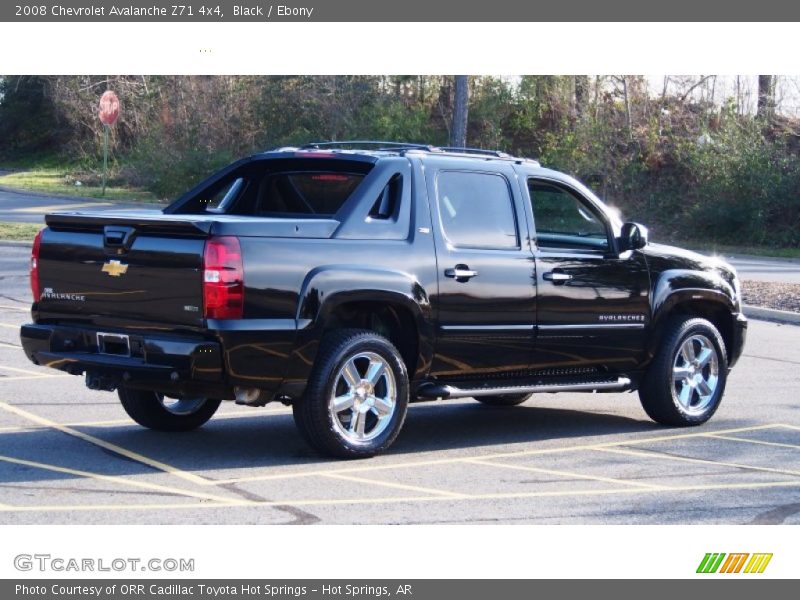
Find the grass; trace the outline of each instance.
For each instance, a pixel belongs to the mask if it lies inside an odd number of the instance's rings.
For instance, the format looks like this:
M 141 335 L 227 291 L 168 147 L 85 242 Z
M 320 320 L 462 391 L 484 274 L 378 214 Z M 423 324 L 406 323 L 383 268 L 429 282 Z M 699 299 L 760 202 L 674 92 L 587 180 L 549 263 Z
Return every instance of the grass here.
M 32 241 L 36 234 L 43 226 L 42 224 L 8 222 L 0 221 L 0 240 L 27 241 Z
M 49 195 L 72 197 L 85 197 L 103 199 L 111 201 L 154 202 L 159 201 L 153 194 L 145 190 L 128 185 L 123 181 L 115 180 L 116 168 L 110 164 L 108 184 L 104 196 L 102 189 L 102 165 L 92 160 L 77 161 L 52 153 L 33 154 L 0 160 L 0 172 L 6 170 L 11 172 L 0 176 L 0 185 L 17 190 L 36 192 Z
M 36 192 L 50 195 L 97 198 L 113 201 L 150 202 L 158 202 L 150 192 L 117 184 L 112 180 L 106 188 L 104 196 L 102 192 L 102 183 L 99 176 L 92 172 L 53 167 L 38 167 L 38 168 L 9 173 L 0 177 L 0 185 L 17 190 Z

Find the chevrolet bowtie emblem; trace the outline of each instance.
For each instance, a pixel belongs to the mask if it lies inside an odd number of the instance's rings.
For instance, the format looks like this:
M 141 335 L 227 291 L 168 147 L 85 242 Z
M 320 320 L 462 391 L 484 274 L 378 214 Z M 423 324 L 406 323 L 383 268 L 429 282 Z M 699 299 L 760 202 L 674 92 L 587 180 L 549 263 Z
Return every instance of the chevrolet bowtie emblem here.
M 106 273 L 110 276 L 117 277 L 126 273 L 128 269 L 128 265 L 121 262 L 117 260 L 111 260 L 104 264 L 102 268 L 102 272 Z

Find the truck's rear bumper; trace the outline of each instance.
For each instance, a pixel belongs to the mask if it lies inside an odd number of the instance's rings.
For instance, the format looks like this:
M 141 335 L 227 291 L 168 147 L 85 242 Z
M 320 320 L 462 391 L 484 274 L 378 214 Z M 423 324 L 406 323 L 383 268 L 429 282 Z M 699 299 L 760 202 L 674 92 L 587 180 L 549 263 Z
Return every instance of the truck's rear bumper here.
M 76 375 L 84 374 L 107 381 L 110 388 L 122 384 L 136 386 L 169 387 L 183 386 L 189 384 L 221 384 L 223 380 L 223 363 L 220 344 L 207 340 L 148 334 L 128 334 L 129 352 L 103 353 L 99 349 L 97 329 L 54 325 L 26 324 L 21 327 L 20 336 L 23 349 L 32 363 L 61 370 Z

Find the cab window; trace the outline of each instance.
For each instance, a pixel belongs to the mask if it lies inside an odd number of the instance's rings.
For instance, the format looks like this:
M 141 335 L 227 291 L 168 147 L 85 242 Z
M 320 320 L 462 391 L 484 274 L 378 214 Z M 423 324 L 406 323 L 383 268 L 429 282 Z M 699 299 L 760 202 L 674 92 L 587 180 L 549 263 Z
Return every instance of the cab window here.
M 559 186 L 536 180 L 529 180 L 528 185 L 535 225 L 537 245 L 541 248 L 570 249 L 606 251 L 609 247 L 606 225 L 594 208 L 571 192 Z

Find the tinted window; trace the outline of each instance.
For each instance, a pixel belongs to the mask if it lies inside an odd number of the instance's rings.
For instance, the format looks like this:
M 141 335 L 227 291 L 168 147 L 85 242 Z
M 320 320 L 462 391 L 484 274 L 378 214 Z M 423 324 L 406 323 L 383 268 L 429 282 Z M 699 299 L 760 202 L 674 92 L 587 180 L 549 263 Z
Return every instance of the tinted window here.
M 532 180 L 529 185 L 538 245 L 543 246 L 567 247 L 577 245 L 595 247 L 599 249 L 607 247 L 607 233 L 605 225 L 587 205 L 571 193 L 559 187 Z
M 440 173 L 437 182 L 437 197 L 443 230 L 448 240 L 455 246 L 485 248 L 515 248 L 519 246 L 512 201 L 507 181 L 504 177 L 492 174 L 450 171 Z
M 376 219 L 387 220 L 396 218 L 399 208 L 402 191 L 402 177 L 398 174 L 393 176 L 384 188 L 369 211 L 369 218 Z
M 335 215 L 363 179 L 363 175 L 337 172 L 297 172 L 293 173 L 276 173 L 265 176 L 259 184 L 255 215 L 290 214 L 308 214 L 328 216 Z
M 244 188 L 246 183 L 244 179 L 240 177 L 232 181 L 225 184 L 217 189 L 215 193 L 205 195 L 201 195 L 199 200 L 201 207 L 204 206 L 206 210 L 215 211 L 223 211 L 234 203 Z
M 182 206 L 179 212 L 183 214 L 202 214 L 206 212 L 218 213 L 219 212 L 224 212 L 240 198 L 247 186 L 247 180 L 242 177 L 228 177 L 203 190 L 192 198 Z

